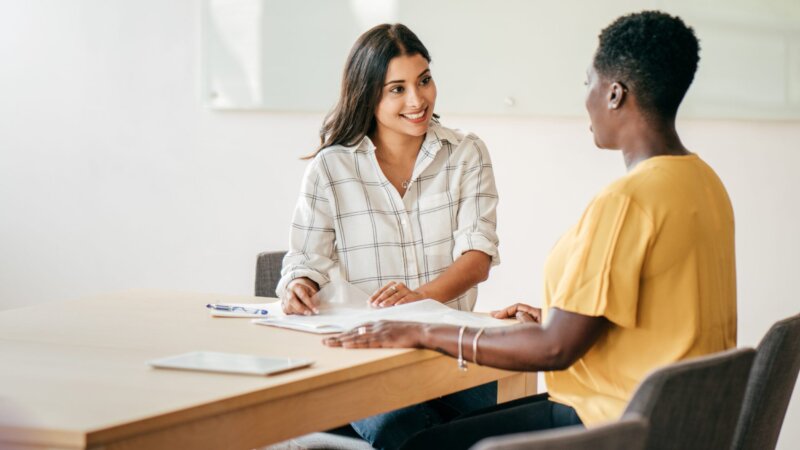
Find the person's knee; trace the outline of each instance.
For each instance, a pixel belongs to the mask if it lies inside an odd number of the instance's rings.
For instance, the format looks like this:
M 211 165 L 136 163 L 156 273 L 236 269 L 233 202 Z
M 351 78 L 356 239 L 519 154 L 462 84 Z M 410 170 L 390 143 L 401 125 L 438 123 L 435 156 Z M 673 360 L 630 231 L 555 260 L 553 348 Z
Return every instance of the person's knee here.
M 442 420 L 436 410 L 425 404 L 420 404 L 369 417 L 351 424 L 358 434 L 375 448 L 380 449 L 396 449 L 416 434 L 441 423 Z

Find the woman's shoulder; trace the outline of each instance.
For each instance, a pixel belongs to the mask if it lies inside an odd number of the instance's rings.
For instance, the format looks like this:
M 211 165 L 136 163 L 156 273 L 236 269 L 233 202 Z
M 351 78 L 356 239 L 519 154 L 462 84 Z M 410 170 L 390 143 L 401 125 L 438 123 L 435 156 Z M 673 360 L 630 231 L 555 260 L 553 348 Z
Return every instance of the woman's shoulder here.
M 480 139 L 475 133 L 455 128 L 446 127 L 436 120 L 431 124 L 430 129 L 431 133 L 438 139 L 447 141 L 457 146 L 465 142 L 470 142 L 481 141 Z
M 325 184 L 337 176 L 336 175 L 348 170 L 353 165 L 351 157 L 347 157 L 352 154 L 353 148 L 340 145 L 334 145 L 321 149 L 308 159 L 304 174 L 304 178 L 309 179 L 321 178 Z
M 341 144 L 336 144 L 325 147 L 319 150 L 312 160 L 312 161 L 327 160 L 333 158 L 340 158 L 344 155 L 348 155 L 354 152 L 361 144 L 360 143 L 355 145 L 349 146 Z
M 486 145 L 482 139 L 472 132 L 446 127 L 436 122 L 429 128 L 434 137 L 440 141 L 445 141 L 451 145 L 454 154 L 469 154 L 474 155 L 487 153 Z
M 309 167 L 313 167 L 314 170 L 319 170 L 324 167 L 328 168 L 349 167 L 353 165 L 353 161 L 352 154 L 358 151 L 363 147 L 365 148 L 368 144 L 363 141 L 354 145 L 335 144 L 321 149 L 310 159 Z

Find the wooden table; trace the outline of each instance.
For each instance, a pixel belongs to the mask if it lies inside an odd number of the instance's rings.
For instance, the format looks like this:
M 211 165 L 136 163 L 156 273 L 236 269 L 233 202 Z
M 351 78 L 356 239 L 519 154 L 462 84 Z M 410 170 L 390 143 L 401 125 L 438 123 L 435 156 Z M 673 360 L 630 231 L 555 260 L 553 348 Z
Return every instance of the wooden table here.
M 72 301 L 45 304 L 0 312 L 0 449 L 29 449 L 126 448 L 249 449 L 335 426 L 498 379 L 501 401 L 536 392 L 535 376 L 470 365 L 468 372 L 459 372 L 453 359 L 432 351 L 383 349 L 369 350 L 348 350 L 323 347 L 319 335 L 255 325 L 244 319 L 211 318 L 204 307 L 209 302 L 264 302 L 263 298 L 154 291 L 132 291 Z M 311 368 L 268 377 L 219 374 L 152 369 L 145 361 L 194 350 L 223 351 L 256 355 L 312 358 L 317 362 Z

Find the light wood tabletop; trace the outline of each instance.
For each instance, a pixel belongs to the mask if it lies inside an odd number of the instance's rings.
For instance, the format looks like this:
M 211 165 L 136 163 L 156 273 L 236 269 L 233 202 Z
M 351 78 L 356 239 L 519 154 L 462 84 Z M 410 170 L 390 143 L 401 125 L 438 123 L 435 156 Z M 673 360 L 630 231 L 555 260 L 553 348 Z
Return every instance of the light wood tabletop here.
M 499 380 L 499 398 L 504 401 L 536 391 L 535 376 L 470 365 L 468 372 L 459 372 L 453 359 L 432 351 L 387 349 L 351 350 L 323 347 L 320 335 L 254 325 L 247 319 L 210 317 L 204 304 L 214 302 L 266 302 L 265 298 L 176 292 L 140 290 L 46 304 L 0 312 L 0 449 L 139 448 L 250 449 L 310 432 L 332 428 L 360 418 L 427 400 L 494 380 Z M 199 350 L 315 359 L 311 368 L 265 377 L 154 369 L 145 364 L 148 360 Z

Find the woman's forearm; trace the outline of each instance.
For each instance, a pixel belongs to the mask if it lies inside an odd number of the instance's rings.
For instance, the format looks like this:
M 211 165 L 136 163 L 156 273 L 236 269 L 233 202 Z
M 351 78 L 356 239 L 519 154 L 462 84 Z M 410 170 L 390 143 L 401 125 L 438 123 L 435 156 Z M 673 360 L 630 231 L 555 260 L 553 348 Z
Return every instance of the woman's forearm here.
M 552 308 L 550 320 L 545 327 L 532 323 L 527 323 L 504 327 L 486 328 L 477 343 L 477 360 L 479 364 L 503 369 L 523 371 L 558 370 L 566 369 L 581 357 L 596 341 L 606 328 L 607 323 L 606 318 L 587 316 Z M 459 353 L 458 339 L 459 327 L 448 325 L 421 325 L 419 342 L 422 347 L 436 350 L 457 357 Z M 467 328 L 464 333 L 461 348 L 463 357 L 469 362 L 474 362 L 473 344 L 478 328 Z
M 449 301 L 457 297 L 479 283 L 487 279 L 491 265 L 491 257 L 480 251 L 472 250 L 464 253 L 444 272 L 435 279 L 421 286 L 416 290 L 426 297 L 443 302 Z
M 509 370 L 526 371 L 555 370 L 561 368 L 561 353 L 557 344 L 550 341 L 546 331 L 537 324 L 522 324 L 513 326 L 485 329 L 478 341 L 477 360 L 479 364 Z M 458 336 L 460 327 L 445 325 L 424 325 L 421 341 L 423 347 L 442 352 L 454 357 L 459 357 Z M 464 359 L 474 364 L 473 342 L 479 328 L 467 328 L 464 333 L 461 348 Z

